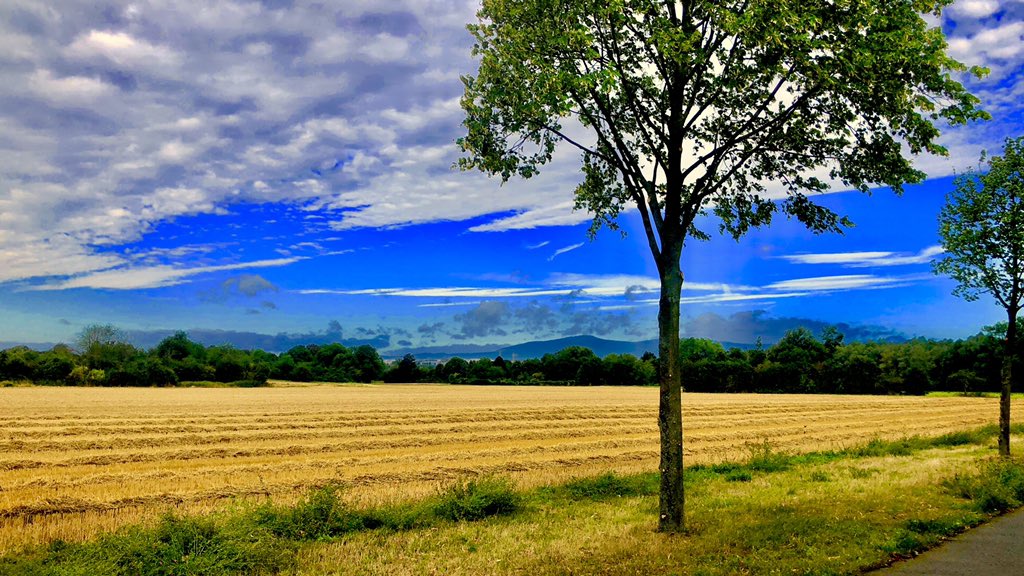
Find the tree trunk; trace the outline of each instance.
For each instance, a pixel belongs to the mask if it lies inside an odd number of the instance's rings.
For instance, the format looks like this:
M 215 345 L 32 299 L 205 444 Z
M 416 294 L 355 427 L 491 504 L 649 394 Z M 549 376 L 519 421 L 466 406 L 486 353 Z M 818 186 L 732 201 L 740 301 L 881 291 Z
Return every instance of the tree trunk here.
M 1016 356 L 1017 347 L 1016 343 L 1017 337 L 1017 310 L 1008 310 L 1008 322 L 1002 371 L 1002 381 L 1000 401 L 999 436 L 998 444 L 1000 456 L 1006 457 L 1010 456 L 1010 419 L 1011 397 L 1011 387 L 1013 375 L 1013 366 Z
M 679 370 L 679 326 L 680 296 L 683 279 L 680 271 L 679 258 L 675 257 L 659 269 L 661 277 L 661 290 L 658 319 L 659 323 L 659 380 L 660 384 L 659 423 L 661 455 L 660 460 L 660 511 L 658 527 L 659 532 L 677 533 L 682 531 L 684 527 L 683 447 L 681 393 L 681 376 Z

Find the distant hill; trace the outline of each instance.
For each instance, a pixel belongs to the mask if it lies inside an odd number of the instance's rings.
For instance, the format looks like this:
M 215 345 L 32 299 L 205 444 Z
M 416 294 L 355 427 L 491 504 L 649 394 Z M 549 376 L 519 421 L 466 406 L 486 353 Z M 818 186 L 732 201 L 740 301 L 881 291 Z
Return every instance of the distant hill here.
M 610 340 L 588 335 L 580 335 L 549 340 L 531 341 L 513 345 L 460 345 L 408 348 L 382 353 L 386 359 L 399 358 L 410 353 L 419 360 L 442 360 L 457 356 L 464 359 L 494 358 L 500 356 L 507 360 L 520 360 L 534 358 L 539 358 L 548 353 L 554 353 L 571 346 L 580 346 L 591 349 L 599 358 L 614 354 L 630 354 L 638 357 L 649 351 L 657 355 L 658 343 L 657 339 L 638 341 Z M 752 349 L 755 345 L 726 342 L 721 343 L 726 348 Z
M 579 346 L 588 348 L 601 358 L 613 354 L 630 354 L 638 357 L 649 351 L 656 354 L 658 349 L 658 343 L 656 339 L 640 341 L 628 341 L 610 340 L 588 335 L 582 335 L 549 340 L 528 342 L 503 348 L 498 351 L 502 357 L 508 360 L 514 359 L 538 358 L 548 353 L 553 353 L 572 346 Z
M 52 349 L 58 343 L 37 343 L 15 342 L 0 342 L 0 350 L 3 350 L 23 346 L 36 351 L 47 351 Z

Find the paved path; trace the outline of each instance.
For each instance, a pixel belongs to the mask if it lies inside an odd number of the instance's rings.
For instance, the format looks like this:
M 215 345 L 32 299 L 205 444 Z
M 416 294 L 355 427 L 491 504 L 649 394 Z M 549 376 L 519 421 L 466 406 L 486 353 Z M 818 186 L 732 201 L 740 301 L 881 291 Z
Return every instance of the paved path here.
M 1019 510 L 970 530 L 945 543 L 914 558 L 874 572 L 879 576 L 903 576 L 918 575 L 941 576 L 1024 576 L 1024 510 Z

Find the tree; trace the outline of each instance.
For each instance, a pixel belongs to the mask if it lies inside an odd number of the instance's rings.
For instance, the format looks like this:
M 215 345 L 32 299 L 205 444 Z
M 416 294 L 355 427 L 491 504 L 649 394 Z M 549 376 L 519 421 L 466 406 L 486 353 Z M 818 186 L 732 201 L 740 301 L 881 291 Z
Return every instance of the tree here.
M 958 283 L 953 293 L 971 302 L 984 293 L 990 294 L 1007 313 L 1007 328 L 1005 333 L 999 423 L 999 453 L 1009 457 L 1011 392 L 1017 348 L 1017 318 L 1024 296 L 1024 137 L 1006 140 L 1002 157 L 996 156 L 989 158 L 983 152 L 980 163 L 988 163 L 988 172 L 971 171 L 958 177 L 939 216 L 939 234 L 946 254 L 933 265 L 936 272 L 948 275 Z
M 156 346 L 155 351 L 156 355 L 165 360 L 180 361 L 190 357 L 200 360 L 204 359 L 206 350 L 202 345 L 191 340 L 185 331 L 179 331 L 172 335 L 164 339 Z
M 678 362 L 680 291 L 684 280 L 679 261 L 687 239 L 709 239 L 701 217 L 711 212 L 720 219 L 720 230 L 738 238 L 750 228 L 768 224 L 777 212 L 797 218 L 815 232 L 841 231 L 849 222 L 807 196 L 830 188 L 830 180 L 863 192 L 880 183 L 900 192 L 904 184 L 922 181 L 924 176 L 903 154 L 901 144 L 911 152 L 947 153 L 937 142 L 939 119 L 961 124 L 988 116 L 976 108 L 978 100 L 951 76 L 967 68 L 946 55 L 942 31 L 928 28 L 922 13 L 937 13 L 952 0 L 852 0 L 840 3 L 800 0 L 657 1 L 653 0 L 484 0 L 476 23 L 469 26 L 479 64 L 477 75 L 463 77 L 466 135 L 458 140 L 464 154 L 457 166 L 509 178 L 535 176 L 561 143 L 579 150 L 582 157 L 582 181 L 575 190 L 576 206 L 593 214 L 592 235 L 603 225 L 615 230 L 617 216 L 627 207 L 638 211 L 661 282 L 659 312 L 661 476 L 659 530 L 675 532 L 683 529 L 682 423 L 681 384 Z
M 125 335 L 121 330 L 110 324 L 104 325 L 95 324 L 84 327 L 78 336 L 76 344 L 79 350 L 84 353 L 92 347 L 96 345 L 107 346 L 126 342 Z
M 385 366 L 383 361 L 376 350 L 371 345 L 361 345 L 354 350 L 352 361 L 352 371 L 356 381 L 361 382 L 371 382 L 375 380 L 379 380 L 383 375 L 385 370 Z

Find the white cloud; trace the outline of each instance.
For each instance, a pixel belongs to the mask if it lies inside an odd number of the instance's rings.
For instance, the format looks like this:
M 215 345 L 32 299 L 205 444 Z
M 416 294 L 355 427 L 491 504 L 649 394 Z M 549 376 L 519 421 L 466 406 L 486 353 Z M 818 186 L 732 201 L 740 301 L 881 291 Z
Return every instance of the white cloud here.
M 459 76 L 474 70 L 465 23 L 473 20 L 478 3 L 471 0 L 354 0 L 337 3 L 293 3 L 286 8 L 242 1 L 114 2 L 104 10 L 18 0 L 18 6 L 34 24 L 21 27 L 16 19 L 0 19 L 0 138 L 0 219 L 11 240 L 0 234 L 0 250 L 19 251 L 25 242 L 40 249 L 39 261 L 5 271 L 8 281 L 49 269 L 43 262 L 77 258 L 76 273 L 117 264 L 117 256 L 98 254 L 95 245 L 111 250 L 142 239 L 160 223 L 183 214 L 221 213 L 237 202 L 304 202 L 330 218 L 331 228 L 388 227 L 492 215 L 491 219 L 470 229 L 476 233 L 580 224 L 591 216 L 573 209 L 572 191 L 580 179 L 578 150 L 562 146 L 539 177 L 503 184 L 478 174 L 450 170 L 459 153 L 453 141 L 462 133 Z M 986 0 L 960 0 L 948 13 L 958 23 L 950 38 L 954 51 L 973 63 L 992 65 L 998 77 L 1012 78 L 1022 63 L 1020 3 L 998 5 Z M 1007 129 L 949 131 L 943 141 L 953 150 L 951 160 L 922 159 L 921 165 L 935 177 L 968 166 L 983 148 L 995 149 Z M 993 110 L 1015 110 L 1024 96 L 1024 85 L 1015 79 L 1010 85 L 977 84 L 979 93 Z M 573 136 L 586 137 L 585 132 L 569 126 Z
M 608 275 L 554 274 L 538 286 L 494 287 L 440 287 L 418 288 L 377 288 L 346 290 L 334 289 L 312 289 L 298 290 L 299 294 L 358 295 L 427 298 L 530 298 L 552 296 L 566 296 L 575 293 L 595 297 L 624 297 L 629 293 L 634 294 L 659 293 L 661 284 L 657 278 L 633 275 Z M 720 292 L 727 295 L 756 289 L 751 287 L 718 283 L 685 282 L 684 291 Z
M 56 76 L 51 70 L 38 69 L 28 79 L 28 84 L 39 97 L 59 103 L 78 104 L 88 104 L 113 91 L 113 86 L 95 78 L 83 76 Z
M 767 293 L 745 294 L 731 294 L 727 293 L 687 297 L 682 297 L 679 301 L 683 304 L 714 303 L 741 302 L 761 300 L 769 300 L 800 297 L 806 296 L 810 294 L 809 292 L 771 292 Z
M 942 246 L 929 246 L 916 254 L 903 254 L 891 252 L 860 252 L 805 254 L 784 255 L 782 258 L 794 263 L 805 264 L 835 264 L 852 267 L 895 266 L 900 265 L 927 264 L 936 256 L 945 252 Z
M 297 293 L 311 295 L 320 294 L 411 297 L 418 298 L 426 297 L 435 298 L 502 298 L 552 296 L 563 296 L 572 291 L 567 289 L 516 288 L 456 287 L 435 287 L 433 288 L 388 288 L 353 290 L 313 289 L 301 290 Z
M 396 37 L 389 34 L 383 33 L 376 36 L 361 46 L 359 51 L 370 60 L 376 62 L 395 62 L 400 61 L 406 57 L 410 49 L 409 43 L 403 38 Z
M 906 279 L 887 277 L 880 277 L 872 275 L 838 275 L 830 276 L 794 279 L 772 283 L 764 287 L 771 290 L 814 292 L 889 287 L 904 283 Z
M 577 249 L 583 246 L 585 244 L 581 242 L 579 243 L 573 244 L 556 250 L 548 257 L 547 261 L 552 261 L 558 256 Z
M 7 239 L 0 233 L 0 262 L 4 262 L 0 269 L 0 283 L 50 276 L 82 274 L 107 269 L 124 264 L 126 260 L 116 255 L 91 252 L 67 237 L 58 236 L 44 241 L 21 242 Z
M 180 63 L 180 55 L 168 48 L 137 39 L 127 33 L 96 30 L 92 30 L 79 36 L 67 47 L 66 54 L 73 58 L 81 58 L 104 57 L 120 67 L 139 69 L 149 69 L 162 74 L 170 72 L 169 68 L 177 67 Z
M 552 205 L 533 208 L 512 216 L 503 218 L 484 224 L 471 227 L 469 231 L 478 232 L 491 232 L 524 229 L 531 229 L 541 227 L 575 225 L 590 220 L 591 216 L 585 212 L 573 211 L 574 201 L 567 201 Z
M 623 295 L 630 287 L 638 287 L 651 292 L 660 292 L 660 280 L 655 277 L 632 275 L 593 275 L 560 273 L 552 275 L 547 281 L 550 285 L 584 290 L 587 294 L 596 295 Z M 683 285 L 683 291 L 711 291 L 734 292 L 755 290 L 749 286 L 686 281 Z
M 994 74 L 999 77 L 1013 70 L 1009 65 L 1020 60 L 1024 52 L 1024 22 L 1013 20 L 1000 23 L 990 28 L 983 29 L 972 35 L 952 37 L 949 41 L 949 50 L 952 56 L 962 61 L 992 68 Z
M 964 16 L 977 19 L 984 18 L 992 15 L 998 11 L 1000 7 L 998 0 L 959 0 L 948 9 L 947 13 L 956 16 Z
M 29 289 L 39 291 L 49 291 L 82 288 L 124 290 L 156 288 L 186 283 L 191 276 L 221 271 L 285 266 L 306 258 L 300 257 L 287 258 L 271 259 L 232 264 L 218 265 L 189 268 L 179 268 L 163 265 L 144 267 L 124 267 L 96 272 L 62 281 L 34 286 Z

